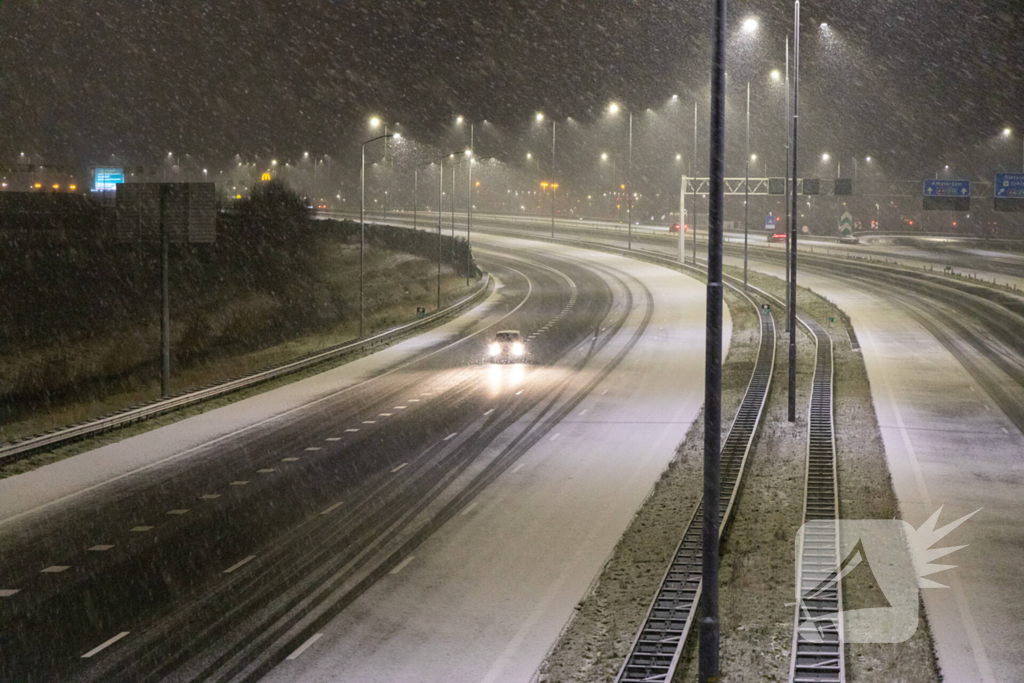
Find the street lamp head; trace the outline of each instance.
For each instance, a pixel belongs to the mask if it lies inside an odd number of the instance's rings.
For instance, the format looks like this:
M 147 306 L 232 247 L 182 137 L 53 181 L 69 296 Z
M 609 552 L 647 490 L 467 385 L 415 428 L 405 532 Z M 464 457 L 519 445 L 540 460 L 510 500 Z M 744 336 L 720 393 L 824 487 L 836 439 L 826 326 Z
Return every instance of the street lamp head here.
M 309 152 L 307 151 L 308 152 L 304 152 L 304 158 L 308 158 L 309 156 Z
M 752 154 L 751 157 L 751 161 L 755 161 L 757 160 L 757 156 L 756 154 Z
M 867 156 L 865 160 L 870 163 L 872 159 L 872 157 L 871 156 Z
M 277 162 L 276 158 L 275 160 L 272 160 L 271 163 L 272 166 L 276 166 L 278 162 Z
M 822 22 L 820 25 L 820 29 L 825 30 L 826 30 L 829 28 L 829 24 L 826 22 Z
M 543 122 L 544 118 L 544 114 L 541 112 L 537 112 L 535 116 L 535 120 L 538 122 Z
M 390 135 L 388 136 L 392 138 L 396 141 L 401 140 L 402 137 L 401 134 L 396 132 L 396 133 Z
M 608 108 L 608 112 L 613 115 L 618 113 L 620 108 L 618 104 L 612 101 Z
M 781 79 L 781 75 L 780 70 L 776 69 L 771 71 L 770 75 L 771 79 L 775 81 L 779 81 Z
M 822 160 L 824 161 L 828 161 L 830 159 L 830 155 L 828 153 L 824 153 L 822 156 Z
M 758 20 L 755 18 L 747 18 L 743 23 L 742 27 L 744 32 L 749 34 L 750 33 L 756 32 L 759 26 Z
M 602 153 L 601 155 L 601 159 L 602 161 L 606 161 L 608 158 L 608 154 L 606 153 Z
M 469 157 L 472 156 L 472 150 L 470 149 L 466 149 L 464 153 L 465 155 L 465 156 Z
M 463 116 L 459 115 L 461 116 L 457 116 L 456 121 L 456 123 L 460 125 L 462 124 L 464 120 Z
M 682 159 L 682 154 L 677 153 L 675 157 L 677 161 L 681 161 Z
M 1012 134 L 1012 130 L 1009 128 L 1004 128 L 1002 132 L 1003 137 L 1008 137 Z
M 369 120 L 369 123 L 372 128 L 376 128 L 380 126 L 381 122 L 380 118 L 375 116 Z

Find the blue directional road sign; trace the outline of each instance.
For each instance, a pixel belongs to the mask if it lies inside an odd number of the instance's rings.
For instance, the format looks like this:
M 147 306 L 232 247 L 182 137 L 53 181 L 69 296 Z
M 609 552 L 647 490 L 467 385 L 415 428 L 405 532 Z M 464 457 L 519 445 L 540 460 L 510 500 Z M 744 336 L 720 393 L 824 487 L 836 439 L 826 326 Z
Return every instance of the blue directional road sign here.
M 995 176 L 994 191 L 995 198 L 1020 199 L 1024 199 L 1024 173 L 997 173 Z
M 948 179 L 929 179 L 924 181 L 923 188 L 923 195 L 926 197 L 970 197 L 970 180 Z
M 772 214 L 767 214 L 765 218 L 765 230 L 774 230 L 776 223 L 776 217 Z

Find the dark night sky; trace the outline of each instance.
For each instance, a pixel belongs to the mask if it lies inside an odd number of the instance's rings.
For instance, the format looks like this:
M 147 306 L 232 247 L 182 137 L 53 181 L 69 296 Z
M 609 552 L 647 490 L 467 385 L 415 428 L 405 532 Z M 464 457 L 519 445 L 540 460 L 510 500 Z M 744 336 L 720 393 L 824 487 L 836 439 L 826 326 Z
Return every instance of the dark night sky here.
M 663 106 L 677 92 L 691 113 L 679 119 L 679 140 L 692 138 L 692 98 L 701 96 L 702 136 L 706 128 L 711 2 L 598 0 L 587 2 L 408 1 L 220 0 L 92 0 L 8 0 L 0 6 L 0 119 L 3 123 L 0 158 L 10 159 L 26 149 L 51 162 L 92 163 L 113 152 L 141 161 L 156 159 L 170 148 L 217 161 L 237 152 L 294 155 L 305 149 L 347 154 L 364 131 L 365 117 L 373 111 L 403 123 L 414 138 L 439 144 L 455 113 L 492 122 L 505 132 L 525 131 L 535 110 L 593 123 L 609 100 L 617 99 L 638 112 Z M 809 154 L 825 148 L 840 156 L 873 154 L 907 170 L 1003 150 L 991 139 L 1005 126 L 1024 130 L 1024 3 L 1019 0 L 824 0 L 803 4 L 802 142 Z M 734 36 L 730 43 L 730 146 L 742 141 L 742 85 L 748 77 L 763 84 L 770 68 L 782 68 L 785 34 L 793 26 L 789 1 L 730 2 L 731 33 L 738 34 L 741 17 L 757 15 L 763 24 L 754 48 L 743 49 Z M 772 146 L 778 123 L 755 117 L 755 134 Z M 755 92 L 755 112 L 780 106 L 766 86 Z M 495 139 L 485 154 L 517 156 L 522 144 L 499 149 Z M 832 28 L 827 36 L 817 27 L 825 20 Z

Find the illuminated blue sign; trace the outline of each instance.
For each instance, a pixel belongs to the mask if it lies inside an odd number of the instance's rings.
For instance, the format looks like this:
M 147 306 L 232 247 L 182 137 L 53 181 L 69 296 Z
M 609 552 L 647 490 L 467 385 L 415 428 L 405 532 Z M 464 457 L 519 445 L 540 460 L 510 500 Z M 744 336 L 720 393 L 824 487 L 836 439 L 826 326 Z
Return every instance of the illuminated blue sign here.
M 123 168 L 96 168 L 94 174 L 93 191 L 98 192 L 111 192 L 116 191 L 116 184 L 125 182 Z

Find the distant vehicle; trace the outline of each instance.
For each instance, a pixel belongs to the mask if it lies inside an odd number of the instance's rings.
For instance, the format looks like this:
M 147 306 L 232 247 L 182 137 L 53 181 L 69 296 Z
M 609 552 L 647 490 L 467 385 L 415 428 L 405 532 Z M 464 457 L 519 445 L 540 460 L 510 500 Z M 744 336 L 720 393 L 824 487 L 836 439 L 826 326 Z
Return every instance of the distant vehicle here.
M 860 243 L 859 239 L 855 236 L 851 235 L 844 235 L 839 238 L 839 244 L 858 244 Z
M 773 232 L 767 236 L 768 243 L 779 242 L 784 242 L 786 239 L 786 234 Z
M 521 334 L 518 330 L 505 330 L 497 332 L 494 339 L 488 349 L 488 354 L 493 361 L 513 360 L 522 358 L 525 354 L 525 344 Z
M 670 226 L 669 231 L 672 233 L 678 233 L 680 230 L 680 223 L 675 223 Z

